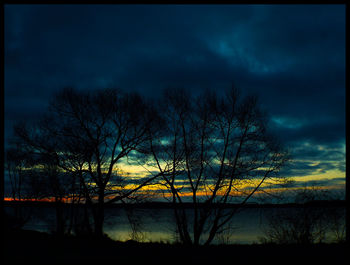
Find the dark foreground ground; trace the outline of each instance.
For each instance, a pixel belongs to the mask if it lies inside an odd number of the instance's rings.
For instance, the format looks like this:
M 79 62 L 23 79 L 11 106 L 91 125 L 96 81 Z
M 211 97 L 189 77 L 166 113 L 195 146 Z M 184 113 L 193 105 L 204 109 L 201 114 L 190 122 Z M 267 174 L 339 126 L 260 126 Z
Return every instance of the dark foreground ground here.
M 5 232 L 4 253 L 1 264 L 97 264 L 180 264 L 217 264 L 221 263 L 230 264 L 253 263 L 265 261 L 274 263 L 283 264 L 293 262 L 308 262 L 310 265 L 320 261 L 330 264 L 343 264 L 350 256 L 346 251 L 349 246 L 344 244 L 320 244 L 307 246 L 293 245 L 277 246 L 279 245 L 229 245 L 201 247 L 187 247 L 179 245 L 175 245 L 156 243 L 119 242 L 113 241 L 107 238 L 103 239 L 68 237 L 59 238 L 48 234 L 32 231 L 19 230 L 17 231 Z

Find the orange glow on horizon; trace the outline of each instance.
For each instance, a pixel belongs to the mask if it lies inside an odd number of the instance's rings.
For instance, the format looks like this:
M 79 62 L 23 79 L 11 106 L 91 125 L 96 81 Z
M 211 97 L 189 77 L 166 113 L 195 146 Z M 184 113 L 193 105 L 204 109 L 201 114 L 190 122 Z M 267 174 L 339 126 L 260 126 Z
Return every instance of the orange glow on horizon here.
M 58 201 L 53 197 L 49 198 L 43 198 L 39 199 L 29 198 L 15 199 L 11 197 L 6 197 L 5 196 L 4 201 L 9 202 L 54 202 Z M 59 201 L 66 203 L 68 203 L 72 201 L 72 199 L 68 198 L 63 198 Z

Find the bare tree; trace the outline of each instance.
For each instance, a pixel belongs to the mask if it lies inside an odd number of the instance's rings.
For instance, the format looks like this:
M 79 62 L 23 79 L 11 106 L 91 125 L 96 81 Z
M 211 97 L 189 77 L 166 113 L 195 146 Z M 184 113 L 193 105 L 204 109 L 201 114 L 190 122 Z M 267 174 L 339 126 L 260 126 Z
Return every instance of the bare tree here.
M 147 176 L 135 182 L 131 185 L 123 171 L 127 171 L 125 158 L 130 159 L 131 153 L 141 151 L 142 145 L 148 138 L 148 128 L 152 122 L 152 116 L 145 101 L 137 93 L 124 93 L 115 89 L 109 89 L 94 91 L 78 91 L 68 88 L 58 93 L 51 102 L 49 111 L 43 119 L 38 123 L 29 127 L 23 126 L 16 131 L 16 135 L 31 153 L 37 153 L 44 156 L 62 171 L 71 175 L 73 185 L 79 184 L 81 193 L 84 197 L 85 202 L 91 210 L 94 221 L 94 232 L 98 235 L 103 235 L 104 209 L 106 203 L 113 203 L 124 199 L 152 182 L 158 175 Z
M 340 242 L 345 240 L 345 208 L 337 205 L 327 205 L 327 202 L 334 201 L 334 197 L 328 190 L 316 188 L 315 186 L 307 187 L 307 186 L 295 192 L 295 200 L 296 206 L 292 208 L 276 208 L 272 213 L 267 216 L 267 225 L 264 230 L 265 236 L 260 239 L 264 243 L 291 244 L 306 244 L 321 243 L 333 237 L 333 241 Z
M 16 201 L 20 202 L 27 197 L 28 187 L 25 177 L 26 173 L 27 158 L 25 154 L 14 148 L 9 148 L 5 154 L 5 167 L 10 185 L 10 189 L 11 197 L 12 201 L 16 202 Z M 14 215 L 11 224 L 12 228 L 19 228 L 23 226 L 30 218 L 30 214 L 28 211 L 24 211 L 23 207 L 19 204 L 14 206 Z
M 65 234 L 65 224 L 66 216 L 64 215 L 63 202 L 72 192 L 69 184 L 71 177 L 67 173 L 60 170 L 55 160 L 50 153 L 44 151 L 39 145 L 43 145 L 46 149 L 50 148 L 50 140 L 41 139 L 40 143 L 34 144 L 40 137 L 45 136 L 41 130 L 30 133 L 26 128 L 18 124 L 15 128 L 15 135 L 18 136 L 10 140 L 10 148 L 7 152 L 8 162 L 7 170 L 13 191 L 13 196 L 15 200 L 29 199 L 33 200 L 48 199 L 55 201 L 56 219 L 56 234 Z M 15 208 L 21 209 L 19 206 Z
M 276 177 L 279 170 L 288 159 L 287 153 L 275 139 L 268 135 L 266 128 L 267 120 L 266 115 L 260 110 L 255 97 L 247 97 L 242 99 L 238 90 L 233 88 L 223 96 L 218 96 L 215 92 L 207 91 L 196 97 L 180 89 L 166 90 L 163 96 L 159 112 L 163 120 L 163 133 L 154 134 L 150 139 L 150 148 L 154 163 L 163 177 L 163 184 L 171 194 L 170 199 L 174 205 L 177 228 L 181 241 L 186 244 L 210 244 L 218 233 L 226 229 L 238 208 L 228 208 L 224 206 L 234 202 L 244 205 L 264 183 Z M 191 211 L 185 208 L 185 201 L 191 202 L 193 207 Z
M 23 179 L 25 164 L 25 160 L 24 156 L 20 155 L 19 151 L 13 148 L 6 151 L 5 167 L 7 171 L 11 187 L 11 194 L 12 198 L 14 201 L 19 200 L 19 202 L 22 198 L 23 180 Z

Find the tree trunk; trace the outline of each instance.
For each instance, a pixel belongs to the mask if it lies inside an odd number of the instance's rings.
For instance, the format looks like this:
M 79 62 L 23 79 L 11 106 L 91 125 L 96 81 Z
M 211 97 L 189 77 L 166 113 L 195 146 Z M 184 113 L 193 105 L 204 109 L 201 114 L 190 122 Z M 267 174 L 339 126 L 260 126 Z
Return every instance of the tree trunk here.
M 62 202 L 60 198 L 56 198 L 56 231 L 57 235 L 61 235 L 60 236 L 64 234 L 65 226 L 64 228 L 65 224 L 63 211 L 63 207 Z
M 95 235 L 102 237 L 103 236 L 103 232 L 104 214 L 104 193 L 103 191 L 99 193 L 99 195 L 96 212 L 95 219 Z

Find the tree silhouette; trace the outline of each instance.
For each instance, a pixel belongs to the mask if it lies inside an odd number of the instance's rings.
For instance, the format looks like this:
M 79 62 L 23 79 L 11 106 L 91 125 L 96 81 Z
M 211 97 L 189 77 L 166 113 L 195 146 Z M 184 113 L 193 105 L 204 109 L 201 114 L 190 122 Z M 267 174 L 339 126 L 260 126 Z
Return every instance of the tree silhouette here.
M 94 232 L 98 235 L 103 235 L 104 210 L 105 204 L 120 201 L 139 190 L 144 186 L 150 184 L 157 176 L 146 177 L 130 185 L 126 176 L 122 174 L 122 160 L 130 155 L 132 151 L 137 152 L 139 147 L 148 139 L 147 129 L 152 123 L 152 117 L 143 98 L 135 93 L 124 93 L 115 89 L 107 89 L 95 91 L 78 91 L 70 88 L 66 88 L 58 93 L 53 99 L 45 116 L 37 123 L 25 126 L 17 126 L 15 133 L 17 140 L 22 143 L 26 150 L 33 155 L 38 154 L 50 163 L 51 168 L 55 166 L 71 177 L 72 186 L 79 186 L 80 193 L 83 194 L 85 202 L 91 210 L 94 221 Z M 72 195 L 76 188 L 69 191 Z
M 269 136 L 266 129 L 267 117 L 259 108 L 256 97 L 241 98 L 239 91 L 233 88 L 221 97 L 211 91 L 207 91 L 195 97 L 182 89 L 166 90 L 159 104 L 159 112 L 163 121 L 163 133 L 153 134 L 150 142 L 151 158 L 163 177 L 163 184 L 170 192 L 177 224 L 177 228 L 181 241 L 186 244 L 210 244 L 216 235 L 228 227 L 229 222 L 239 208 L 229 208 L 223 207 L 231 202 L 239 202 L 242 206 L 266 182 L 276 177 L 279 170 L 288 159 L 288 155 L 275 138 Z M 185 199 L 193 204 L 192 214 L 185 206 Z M 169 171 L 171 174 L 162 174 Z
M 336 201 L 334 196 L 330 191 L 323 189 L 319 189 L 313 186 L 307 187 L 295 191 L 295 202 L 299 207 L 285 209 L 276 209 L 267 216 L 267 225 L 264 231 L 266 235 L 260 239 L 264 243 L 291 244 L 308 244 L 321 243 L 333 237 L 333 241 L 342 243 L 345 239 L 345 213 L 344 208 L 333 205 L 327 205 L 326 201 Z M 311 203 L 319 203 L 313 205 Z
M 55 95 L 50 104 L 49 109 L 38 122 L 16 126 L 14 141 L 16 148 L 25 154 L 31 161 L 30 174 L 33 184 L 33 190 L 55 199 L 58 207 L 64 199 L 85 204 L 85 223 L 89 224 L 88 208 L 94 220 L 94 233 L 103 236 L 103 229 L 105 205 L 132 197 L 145 186 L 156 183 L 161 191 L 168 191 L 173 205 L 177 228 L 181 241 L 186 244 L 210 244 L 216 236 L 229 227 L 229 223 L 239 207 L 229 208 L 224 206 L 234 202 L 244 205 L 265 183 L 278 177 L 277 173 L 288 159 L 288 154 L 277 141 L 267 130 L 267 115 L 260 109 L 256 97 L 243 97 L 234 87 L 221 96 L 209 90 L 195 96 L 182 89 L 166 89 L 159 101 L 148 102 L 137 93 L 126 93 L 116 89 L 108 89 L 89 91 L 82 91 L 66 88 Z M 137 179 L 127 177 L 128 165 L 127 160 L 135 160 L 148 171 L 145 176 Z M 62 219 L 62 212 L 57 207 L 57 225 Z M 187 210 L 185 202 L 191 202 L 193 207 Z M 56 229 L 64 231 L 63 224 Z M 47 178 L 48 185 L 42 185 Z

